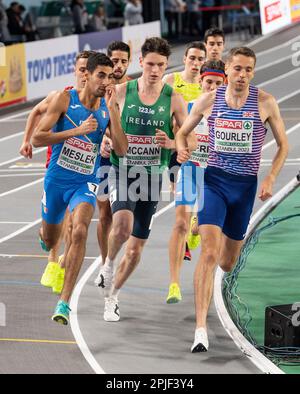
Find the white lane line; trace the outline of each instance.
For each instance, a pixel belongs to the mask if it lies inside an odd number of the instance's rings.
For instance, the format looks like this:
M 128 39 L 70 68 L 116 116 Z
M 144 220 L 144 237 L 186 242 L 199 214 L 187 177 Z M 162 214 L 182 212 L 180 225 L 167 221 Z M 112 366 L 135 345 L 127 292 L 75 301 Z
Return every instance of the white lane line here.
M 28 224 L 32 222 L 18 222 L 14 221 L 16 222 L 10 221 L 0 221 L 0 225 L 13 224 L 17 225 L 22 224 Z
M 278 82 L 279 81 L 295 74 L 299 72 L 300 72 L 300 68 L 297 68 L 293 70 L 276 77 L 266 81 L 257 85 L 258 87 L 262 87 L 270 84 L 274 82 Z
M 28 115 L 32 110 L 32 109 L 25 111 L 3 118 L 0 118 L 0 122 L 4 122 L 9 120 L 17 118 L 24 115 Z
M 98 257 L 85 273 L 75 288 L 70 301 L 70 307 L 72 311 L 70 315 L 70 325 L 76 342 L 84 357 L 96 374 L 105 374 L 105 372 L 95 358 L 91 352 L 85 340 L 81 331 L 78 319 L 78 309 L 79 299 L 83 289 L 89 279 L 94 273 L 100 265 L 100 257 Z M 175 206 L 175 202 L 172 202 L 162 209 L 155 214 L 154 217 L 158 218 L 170 209 Z
M 290 111 L 294 112 L 295 111 L 300 112 L 300 107 L 298 108 L 293 108 L 281 107 L 280 110 L 283 111 L 288 111 L 286 112 Z M 300 91 L 299 92 L 300 94 Z
M 70 324 L 73 334 L 78 346 L 86 360 L 94 371 L 98 374 L 105 374 L 105 372 L 95 358 L 91 352 L 84 338 L 79 325 L 78 316 L 78 309 L 79 299 L 83 289 L 89 279 L 94 273 L 100 265 L 100 260 L 98 257 L 83 276 L 80 281 L 76 286 L 74 290 L 73 294 L 71 298 L 70 305 L 72 312 L 70 316 Z M 174 201 L 155 214 L 156 218 L 160 216 L 165 213 L 175 205 Z M 276 141 L 274 140 L 264 146 L 263 150 L 267 149 L 269 146 L 273 145 Z M 300 122 L 299 124 L 288 130 L 290 134 L 300 126 Z M 274 369 L 276 368 L 273 363 Z M 219 316 L 221 321 L 221 317 Z
M 274 364 L 251 344 L 240 332 L 231 318 L 225 305 L 222 293 L 222 284 L 224 273 L 221 268 L 218 268 L 216 273 L 214 285 L 214 296 L 215 306 L 220 320 L 224 328 L 236 345 L 255 365 L 265 373 L 278 374 L 283 374 L 285 373 Z M 299 183 L 294 176 L 294 178 L 274 196 L 270 199 L 252 216 L 247 233 L 247 239 L 252 231 L 268 213 L 284 199 Z
M 78 318 L 78 309 L 79 299 L 82 291 L 85 285 L 89 279 L 94 273 L 100 264 L 100 258 L 98 257 L 85 273 L 79 282 L 76 286 L 73 292 L 70 303 L 70 307 L 72 311 L 70 314 L 70 325 L 76 342 L 84 357 L 96 374 L 105 374 L 105 372 L 94 357 L 85 341 L 80 328 Z
M 285 167 L 294 166 L 300 167 L 299 166 L 300 163 L 298 162 L 287 162 L 289 163 L 285 163 Z M 268 167 L 272 165 L 272 163 L 263 163 L 262 162 L 261 167 Z
M 300 128 L 300 122 L 298 123 L 291 128 L 286 131 L 287 136 L 288 135 L 292 133 Z M 262 151 L 264 151 L 270 147 L 271 146 L 275 144 L 276 144 L 276 140 L 274 139 L 271 140 L 271 141 L 267 143 L 263 146 Z
M 284 43 L 273 47 L 262 51 L 257 53 L 256 56 L 259 57 L 273 52 L 288 46 L 299 40 L 300 40 L 300 34 L 292 39 Z
M 31 222 L 25 226 L 14 232 L 0 239 L 0 244 L 5 242 L 13 238 L 30 229 L 38 224 L 42 222 L 42 219 L 38 219 L 37 221 Z
M 279 58 L 278 60 L 267 63 L 261 66 L 255 68 L 255 72 L 261 71 L 275 65 L 282 63 L 282 62 L 293 58 L 294 54 L 293 52 L 292 54 L 287 57 L 283 58 L 285 59 Z
M 0 139 L 0 143 L 6 141 L 20 136 L 24 134 L 24 131 L 20 132 L 1 138 Z
M 300 89 L 297 90 L 277 100 L 277 103 L 280 104 L 285 101 L 289 100 L 289 99 L 294 97 L 299 94 L 300 94 Z
M 39 183 L 43 182 L 44 178 L 41 178 L 33 182 L 25 184 L 25 185 L 19 187 L 8 191 L 1 194 L 0 193 L 0 198 L 3 197 L 7 196 L 16 192 L 18 192 L 27 188 L 35 185 Z
M 28 174 L 24 173 L 19 174 L 17 173 L 13 173 L 9 174 L 0 174 L 0 178 L 5 178 L 22 177 L 39 176 L 43 176 L 46 174 L 42 173 L 26 173 Z
M 43 258 L 44 259 L 48 259 L 48 255 L 39 255 L 21 254 L 0 254 L 0 258 L 34 258 L 39 259 Z M 85 257 L 85 260 L 91 260 L 96 261 L 94 260 L 98 257 Z M 31 223 L 30 221 L 29 223 Z
M 0 162 L 0 167 L 14 162 L 21 159 L 25 159 L 24 158 L 23 156 L 18 156 L 14 158 L 1 163 Z M 40 148 L 34 151 L 34 155 L 35 155 L 42 152 L 46 151 L 48 149 L 45 147 L 41 148 Z

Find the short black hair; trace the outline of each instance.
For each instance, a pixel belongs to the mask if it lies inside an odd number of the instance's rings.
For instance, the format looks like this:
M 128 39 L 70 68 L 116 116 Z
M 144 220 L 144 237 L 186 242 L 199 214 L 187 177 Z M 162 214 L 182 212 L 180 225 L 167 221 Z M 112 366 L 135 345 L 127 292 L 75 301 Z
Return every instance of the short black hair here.
M 223 39 L 224 44 L 225 42 L 225 35 L 224 31 L 216 27 L 209 28 L 211 29 L 206 30 L 204 37 L 204 42 L 207 43 L 209 37 L 214 36 L 212 37 L 221 36 Z
M 226 60 L 227 62 L 231 62 L 234 56 L 242 55 L 248 57 L 253 58 L 256 65 L 257 58 L 254 51 L 251 48 L 247 47 L 234 47 L 236 48 L 232 48 L 229 53 Z
M 107 49 L 107 54 L 110 58 L 112 56 L 112 52 L 114 51 L 118 51 L 127 52 L 128 54 L 128 59 L 130 59 L 131 55 L 130 47 L 125 42 L 119 41 L 114 41 L 110 43 Z
M 141 49 L 142 53 L 142 57 L 144 58 L 150 53 L 156 53 L 165 57 L 169 58 L 171 54 L 171 48 L 167 40 L 158 37 L 147 38 L 143 45 Z
M 108 56 L 103 53 L 98 53 L 100 52 L 93 54 L 88 58 L 87 66 L 87 70 L 88 72 L 93 73 L 99 65 L 100 66 L 107 66 L 112 68 L 112 70 L 114 66 L 113 63 Z
M 201 50 L 205 52 L 205 54 L 207 54 L 207 50 L 203 42 L 198 41 L 194 41 L 194 42 L 189 43 L 186 48 L 185 55 L 186 56 L 187 56 L 190 49 L 194 49 L 195 48 Z
M 201 74 L 205 73 L 207 70 L 211 70 L 222 71 L 225 75 L 225 63 L 221 60 L 215 60 L 211 61 L 207 61 L 201 66 L 200 73 Z

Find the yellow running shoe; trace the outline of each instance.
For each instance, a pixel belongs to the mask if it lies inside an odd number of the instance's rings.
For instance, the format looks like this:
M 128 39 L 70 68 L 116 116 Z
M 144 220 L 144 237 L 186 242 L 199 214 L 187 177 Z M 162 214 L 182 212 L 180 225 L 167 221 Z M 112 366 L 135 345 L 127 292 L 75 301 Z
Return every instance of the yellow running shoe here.
M 49 262 L 44 272 L 40 282 L 43 286 L 51 288 L 53 286 L 54 280 L 56 276 L 57 271 L 59 267 L 58 263 L 54 262 Z
M 59 266 L 56 272 L 56 275 L 54 279 L 52 287 L 53 293 L 60 295 L 62 292 L 64 286 L 65 274 L 65 269 Z
M 193 226 L 198 222 L 198 220 L 197 216 L 193 216 L 191 219 L 189 232 L 187 240 L 187 243 L 190 250 L 194 250 L 194 249 L 198 248 L 201 242 L 201 238 L 200 235 L 194 235 L 192 231 Z
M 166 301 L 168 305 L 169 304 L 172 304 L 179 303 L 182 299 L 180 288 L 177 283 L 172 283 L 169 288 L 169 294 Z

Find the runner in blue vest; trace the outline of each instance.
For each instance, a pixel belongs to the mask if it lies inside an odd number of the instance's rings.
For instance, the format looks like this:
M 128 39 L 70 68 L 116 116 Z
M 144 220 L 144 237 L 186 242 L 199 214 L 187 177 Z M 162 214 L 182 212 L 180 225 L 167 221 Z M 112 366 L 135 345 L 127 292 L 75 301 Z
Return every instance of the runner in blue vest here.
M 70 236 L 70 247 L 65 259 L 67 268 L 64 288 L 52 319 L 67 326 L 70 309 L 68 304 L 84 258 L 88 229 L 95 208 L 99 181 L 98 174 L 100 163 L 99 149 L 104 133 L 109 126 L 115 150 L 121 155 L 127 152 L 127 140 L 121 127 L 119 110 L 115 98 L 115 90 L 111 85 L 113 78 L 113 64 L 105 54 L 97 53 L 88 58 L 87 69 L 87 81 L 83 90 L 79 93 L 75 90 L 57 93 L 49 106 L 47 113 L 38 126 L 33 139 L 34 146 L 44 146 L 53 145 L 53 151 L 50 164 L 45 178 L 44 193 L 42 203 L 42 227 L 40 233 L 41 244 L 47 249 L 51 249 L 56 243 L 60 236 L 64 214 L 68 206 L 72 217 L 72 232 Z
M 231 49 L 225 68 L 229 83 L 213 92 L 204 94 L 196 101 L 190 114 L 176 138 L 179 161 L 185 162 L 190 155 L 187 146 L 186 138 L 203 117 L 208 120 L 209 130 L 209 157 L 204 179 L 204 208 L 198 215 L 200 233 L 202 241 L 202 248 L 194 278 L 197 324 L 192 352 L 208 351 L 207 322 L 207 315 L 212 296 L 215 267 L 219 265 L 227 273 L 233 269 L 242 247 L 253 208 L 257 187 L 257 175 L 259 168 L 263 144 L 267 130 L 266 123 L 270 126 L 278 147 L 269 173 L 260 186 L 259 198 L 264 201 L 271 197 L 274 183 L 286 159 L 288 152 L 288 143 L 284 125 L 277 102 L 274 97 L 250 84 L 254 76 L 256 57 L 251 49 L 244 47 Z

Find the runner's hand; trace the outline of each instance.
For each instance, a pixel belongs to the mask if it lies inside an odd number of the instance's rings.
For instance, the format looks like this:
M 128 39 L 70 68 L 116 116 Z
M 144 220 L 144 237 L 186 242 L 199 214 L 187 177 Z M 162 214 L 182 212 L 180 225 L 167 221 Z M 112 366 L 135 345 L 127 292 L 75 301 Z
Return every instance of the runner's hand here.
M 260 187 L 260 189 L 259 198 L 263 201 L 265 201 L 272 197 L 273 193 L 273 185 L 275 180 L 271 176 L 267 176 L 263 181 Z
M 108 108 L 108 109 L 113 108 L 114 108 L 117 106 L 116 95 L 116 90 L 114 85 L 109 85 L 106 89 L 105 98 L 106 104 Z
M 173 149 L 175 148 L 174 141 L 171 140 L 164 131 L 157 129 L 156 130 L 156 142 L 161 148 L 168 149 Z
M 104 136 L 103 140 L 101 145 L 100 152 L 101 157 L 109 159 L 110 157 L 111 150 L 113 149 L 112 144 L 112 140 L 106 136 Z
M 78 127 L 78 133 L 75 134 L 78 135 L 86 135 L 96 131 L 98 127 L 98 123 L 97 121 L 92 114 Z
M 177 162 L 181 164 L 182 164 L 190 160 L 191 156 L 191 153 L 189 149 L 187 148 L 183 149 L 181 149 L 177 151 Z
M 32 153 L 32 149 L 33 151 L 32 145 L 28 142 L 24 142 L 21 147 L 19 152 L 23 157 L 27 158 L 32 159 L 33 154 Z

